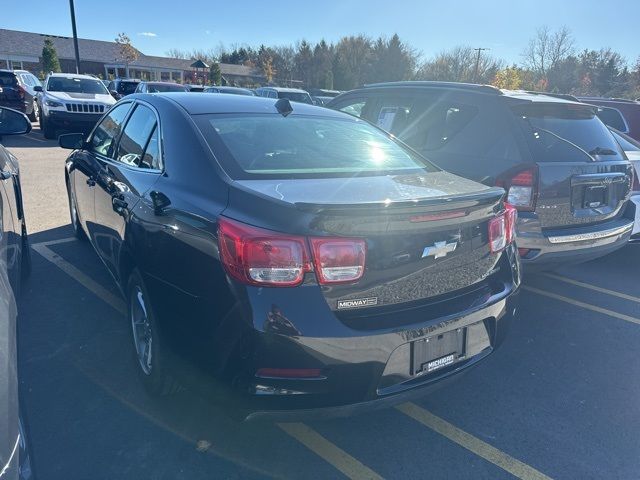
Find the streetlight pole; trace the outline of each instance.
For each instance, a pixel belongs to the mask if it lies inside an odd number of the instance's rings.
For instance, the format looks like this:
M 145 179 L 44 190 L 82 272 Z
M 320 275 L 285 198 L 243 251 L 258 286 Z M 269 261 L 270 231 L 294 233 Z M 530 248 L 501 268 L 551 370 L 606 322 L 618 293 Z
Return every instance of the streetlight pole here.
M 482 51 L 489 50 L 489 48 L 484 48 L 480 47 L 478 48 L 474 48 L 475 51 L 477 51 L 477 55 L 476 59 L 474 75 L 474 83 L 477 83 L 478 79 L 479 68 L 479 64 L 481 53 Z
M 74 0 L 69 0 L 73 37 L 75 54 L 76 68 L 76 73 L 79 74 L 80 70 L 80 60 L 77 35 L 75 15 L 74 4 Z

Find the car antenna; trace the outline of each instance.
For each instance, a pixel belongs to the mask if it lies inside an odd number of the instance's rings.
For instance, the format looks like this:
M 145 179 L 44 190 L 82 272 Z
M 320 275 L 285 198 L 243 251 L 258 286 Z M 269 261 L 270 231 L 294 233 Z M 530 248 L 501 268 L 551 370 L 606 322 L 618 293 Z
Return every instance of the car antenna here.
M 289 100 L 289 99 L 285 98 L 281 98 L 275 103 L 275 107 L 280 114 L 284 117 L 287 117 L 293 110 L 293 109 Z

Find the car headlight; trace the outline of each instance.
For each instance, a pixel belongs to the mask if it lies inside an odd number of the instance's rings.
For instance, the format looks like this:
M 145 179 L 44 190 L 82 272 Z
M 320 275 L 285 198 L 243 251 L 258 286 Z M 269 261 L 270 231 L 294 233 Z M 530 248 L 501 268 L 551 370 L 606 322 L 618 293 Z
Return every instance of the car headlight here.
M 64 105 L 60 102 L 59 102 L 52 100 L 46 100 L 45 103 L 47 106 L 52 107 L 61 107 Z

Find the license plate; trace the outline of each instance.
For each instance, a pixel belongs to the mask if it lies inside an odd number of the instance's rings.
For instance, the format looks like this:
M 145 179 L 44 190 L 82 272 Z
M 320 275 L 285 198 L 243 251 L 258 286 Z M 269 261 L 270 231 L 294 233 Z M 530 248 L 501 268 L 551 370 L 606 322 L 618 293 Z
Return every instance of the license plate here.
M 608 190 L 606 186 L 590 186 L 585 189 L 584 196 L 584 202 L 583 208 L 597 208 L 606 204 L 607 194 Z
M 450 354 L 443 357 L 441 357 L 432 361 L 428 362 L 426 368 L 426 373 L 431 372 L 452 364 L 455 362 L 456 354 Z

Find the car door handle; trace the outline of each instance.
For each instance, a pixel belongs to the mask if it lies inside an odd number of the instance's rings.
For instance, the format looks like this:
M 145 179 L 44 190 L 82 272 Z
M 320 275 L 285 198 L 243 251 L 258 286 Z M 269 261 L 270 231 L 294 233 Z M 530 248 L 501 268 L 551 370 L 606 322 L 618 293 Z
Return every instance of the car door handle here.
M 12 173 L 10 171 L 6 171 L 0 170 L 0 180 L 6 180 L 12 177 Z
M 119 197 L 112 197 L 112 203 L 115 211 L 126 209 L 128 207 L 128 203 L 123 199 Z
M 86 183 L 88 186 L 92 187 L 96 185 L 96 181 L 93 178 L 89 177 L 88 179 L 87 177 Z

